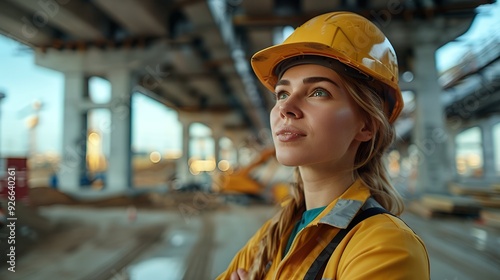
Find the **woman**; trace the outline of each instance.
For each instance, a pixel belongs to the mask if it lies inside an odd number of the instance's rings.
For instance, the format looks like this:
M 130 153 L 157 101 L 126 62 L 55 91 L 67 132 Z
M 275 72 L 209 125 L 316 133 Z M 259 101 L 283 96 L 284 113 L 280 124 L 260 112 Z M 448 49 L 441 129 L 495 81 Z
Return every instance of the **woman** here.
M 402 199 L 391 185 L 383 164 L 382 156 L 394 138 L 393 123 L 402 110 L 403 102 L 398 83 L 397 60 L 393 48 L 382 32 L 367 19 L 349 12 L 334 12 L 315 17 L 298 28 L 281 44 L 260 51 L 252 57 L 252 66 L 259 80 L 276 95 L 276 104 L 271 112 L 271 125 L 278 162 L 288 166 L 297 166 L 297 182 L 292 189 L 292 197 L 275 217 L 266 223 L 237 254 L 226 271 L 217 279 L 429 279 L 429 264 L 426 249 L 420 238 L 397 216 L 403 211 Z

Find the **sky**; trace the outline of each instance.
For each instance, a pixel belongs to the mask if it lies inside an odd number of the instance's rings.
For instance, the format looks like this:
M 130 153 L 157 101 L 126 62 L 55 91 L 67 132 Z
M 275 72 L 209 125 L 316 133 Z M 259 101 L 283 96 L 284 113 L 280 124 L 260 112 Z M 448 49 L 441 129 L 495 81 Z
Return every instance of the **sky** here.
M 34 55 L 29 48 L 9 38 L 0 35 L 0 91 L 7 96 L 0 103 L 0 157 L 15 156 L 27 156 L 29 149 L 29 130 L 26 124 L 28 119 L 34 115 L 33 104 L 36 100 L 43 104 L 39 114 L 39 124 L 36 128 L 35 132 L 37 152 L 60 154 L 62 149 L 62 133 L 63 93 L 64 78 L 62 73 L 34 65 Z M 151 151 L 155 150 L 160 152 L 177 151 L 181 149 L 181 128 L 175 111 L 157 103 L 149 98 L 140 94 L 134 94 L 132 105 L 134 109 L 133 118 L 133 149 L 139 151 Z M 487 7 L 478 9 L 480 13 L 476 18 L 468 32 L 456 40 L 447 44 L 438 50 L 436 54 L 436 63 L 439 71 L 444 70 L 456 64 L 458 59 L 470 48 L 480 44 L 493 34 L 498 37 L 498 26 L 500 26 L 500 6 L 498 2 Z M 106 98 L 109 89 L 109 83 L 98 79 L 90 85 L 95 99 Z
M 485 41 L 490 39 L 493 37 L 500 38 L 499 25 L 500 27 L 500 3 L 497 1 L 496 3 L 487 5 L 480 6 L 478 9 L 478 14 L 468 30 L 463 35 L 458 37 L 456 40 L 449 43 L 440 48 L 436 53 L 436 62 L 438 70 L 445 70 L 453 66 L 457 63 L 457 59 L 459 58 L 469 50 L 482 45 Z

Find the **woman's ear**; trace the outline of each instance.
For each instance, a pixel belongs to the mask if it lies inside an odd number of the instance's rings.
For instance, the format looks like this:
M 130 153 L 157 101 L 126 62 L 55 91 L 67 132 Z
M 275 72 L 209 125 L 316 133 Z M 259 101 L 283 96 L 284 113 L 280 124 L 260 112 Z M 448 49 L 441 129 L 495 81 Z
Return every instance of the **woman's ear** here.
M 365 142 L 371 140 L 376 131 L 377 127 L 377 126 L 374 121 L 368 121 L 365 121 L 363 126 L 362 126 L 360 130 L 357 134 L 355 138 L 357 140 L 361 142 Z

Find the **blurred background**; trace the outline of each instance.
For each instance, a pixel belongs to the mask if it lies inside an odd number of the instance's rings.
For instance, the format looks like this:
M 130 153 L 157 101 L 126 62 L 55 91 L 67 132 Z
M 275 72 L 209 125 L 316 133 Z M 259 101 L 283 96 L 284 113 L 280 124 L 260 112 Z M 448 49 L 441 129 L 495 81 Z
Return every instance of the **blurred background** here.
M 213 279 L 225 269 L 234 255 L 266 220 L 274 216 L 293 179 L 293 170 L 276 162 L 271 139 L 268 113 L 274 102 L 271 94 L 259 84 L 248 63 L 254 52 L 283 41 L 296 27 L 315 15 L 338 10 L 352 10 L 370 19 L 382 29 L 397 50 L 405 107 L 396 124 L 397 139 L 385 159 L 393 182 L 405 198 L 406 208 L 402 218 L 425 240 L 431 258 L 431 279 L 500 279 L 500 6 L 496 1 L 420 0 L 363 1 L 359 0 L 310 1 L 254 0 L 36 0 L 0 0 L 0 267 L 0 279 Z M 9 204 L 13 183 L 9 177 L 15 177 L 15 204 Z

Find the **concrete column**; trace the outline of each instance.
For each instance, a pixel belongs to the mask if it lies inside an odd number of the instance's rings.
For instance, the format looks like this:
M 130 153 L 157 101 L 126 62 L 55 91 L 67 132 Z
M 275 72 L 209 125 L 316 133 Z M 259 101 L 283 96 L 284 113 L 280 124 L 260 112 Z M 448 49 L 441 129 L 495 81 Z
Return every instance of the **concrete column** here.
M 440 193 L 447 193 L 447 183 L 450 177 L 450 172 L 446 146 L 447 137 L 447 131 L 445 125 L 445 116 L 441 100 L 441 88 L 438 82 L 438 76 L 435 61 L 435 52 L 438 46 L 433 43 L 421 43 L 414 47 L 415 58 L 414 61 L 416 100 L 416 119 L 413 134 L 414 143 L 417 147 L 419 151 L 419 157 L 417 175 L 417 192 Z
M 58 173 L 58 187 L 63 191 L 77 191 L 80 186 L 80 181 L 86 173 L 86 139 L 87 121 L 86 112 L 80 106 L 85 100 L 88 95 L 88 80 L 84 73 L 76 71 L 65 73 L 64 88 L 63 130 L 63 146 L 59 172 Z
M 495 182 L 496 177 L 495 164 L 495 158 L 493 129 L 494 123 L 495 118 L 490 118 L 481 125 L 482 135 L 483 159 L 483 178 L 486 183 L 486 187 Z
M 220 156 L 220 139 L 222 138 L 223 134 L 223 129 L 217 127 L 212 129 L 213 134 L 214 146 L 214 158 L 217 165 L 221 159 Z
M 111 120 L 110 139 L 111 143 L 106 180 L 106 188 L 110 190 L 124 190 L 132 187 L 131 146 L 131 116 L 132 112 L 131 103 L 131 97 L 134 80 L 131 70 L 126 69 L 116 69 L 110 70 L 107 77 L 111 85 L 111 93 L 112 97 L 110 105 Z
M 192 178 L 189 169 L 188 161 L 189 159 L 190 134 L 189 131 L 190 123 L 180 119 L 182 126 L 182 157 L 178 160 L 176 168 L 177 177 L 180 184 L 184 184 L 190 182 Z

